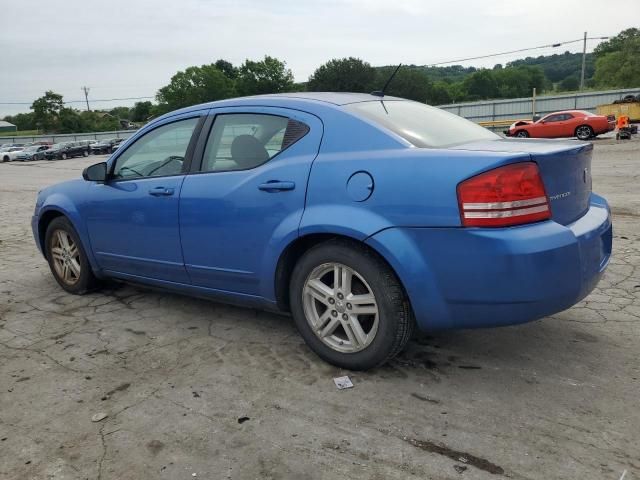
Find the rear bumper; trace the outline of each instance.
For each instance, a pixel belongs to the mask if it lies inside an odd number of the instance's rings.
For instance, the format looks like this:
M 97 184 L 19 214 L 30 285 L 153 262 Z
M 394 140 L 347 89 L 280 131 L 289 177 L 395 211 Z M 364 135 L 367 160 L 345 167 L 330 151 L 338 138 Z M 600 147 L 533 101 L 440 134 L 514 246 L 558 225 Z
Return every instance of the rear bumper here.
M 566 226 L 550 221 L 525 226 L 499 229 L 473 228 L 390 228 L 371 237 L 366 241 L 384 255 L 397 272 L 409 296 L 419 327 L 424 330 L 455 328 L 467 328 L 509 325 L 531 321 L 567 309 L 588 295 L 598 283 L 609 261 L 612 243 L 612 227 L 609 207 L 602 197 L 592 194 L 590 210 L 575 222 Z

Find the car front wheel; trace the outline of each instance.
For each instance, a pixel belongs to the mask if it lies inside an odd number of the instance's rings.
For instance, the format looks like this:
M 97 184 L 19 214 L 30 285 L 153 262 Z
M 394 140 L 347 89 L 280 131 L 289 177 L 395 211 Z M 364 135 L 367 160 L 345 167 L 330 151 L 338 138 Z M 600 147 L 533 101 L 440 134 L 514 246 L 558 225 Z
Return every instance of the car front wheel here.
M 524 130 L 519 130 L 521 131 L 516 132 L 515 137 L 524 138 L 530 137 L 528 132 Z
M 381 365 L 396 356 L 404 347 L 412 335 L 414 322 L 408 300 L 395 274 L 383 260 L 365 247 L 349 241 L 334 240 L 316 246 L 303 255 L 294 268 L 290 285 L 291 310 L 298 329 L 308 346 L 324 360 L 339 367 L 354 370 L 365 370 Z
M 579 139 L 582 140 L 587 140 L 593 136 L 594 134 L 593 129 L 589 126 L 587 125 L 583 125 L 576 128 L 575 136 Z
M 62 153 L 60 156 L 60 157 L 62 160 L 66 160 L 68 157 L 66 153 Z
M 83 152 L 83 156 L 86 157 L 88 157 L 89 153 L 87 150 L 84 150 Z
M 75 230 L 67 218 L 63 217 L 56 217 L 48 226 L 45 237 L 45 253 L 53 275 L 60 286 L 68 292 L 75 294 L 83 294 L 95 287 L 97 282 L 79 238 Z

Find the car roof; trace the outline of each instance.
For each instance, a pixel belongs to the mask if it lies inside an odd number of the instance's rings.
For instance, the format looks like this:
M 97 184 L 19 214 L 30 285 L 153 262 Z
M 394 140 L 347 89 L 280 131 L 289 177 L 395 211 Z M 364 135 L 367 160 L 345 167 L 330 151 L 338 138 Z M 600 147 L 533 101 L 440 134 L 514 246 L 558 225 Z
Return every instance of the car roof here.
M 559 111 L 550 113 L 544 116 L 546 116 L 560 114 L 566 114 L 564 113 L 575 114 L 581 114 L 590 113 L 583 110 L 562 110 L 564 111 Z
M 378 101 L 382 99 L 386 101 L 391 100 L 405 100 L 397 97 L 387 96 L 382 97 L 364 93 L 342 92 L 290 92 L 292 93 L 271 94 L 237 98 L 234 100 L 253 99 L 273 99 L 274 101 L 287 98 L 297 99 L 303 101 L 316 101 L 328 103 L 336 105 L 345 105 L 355 103 L 370 101 Z
M 217 108 L 237 106 L 285 106 L 295 108 L 306 108 L 313 113 L 314 107 L 320 106 L 338 108 L 348 104 L 372 101 L 408 101 L 401 98 L 386 95 L 382 97 L 364 93 L 340 92 L 291 92 L 287 93 L 259 95 L 233 98 L 200 104 L 173 111 L 155 119 L 152 123 L 159 119 L 209 108 Z

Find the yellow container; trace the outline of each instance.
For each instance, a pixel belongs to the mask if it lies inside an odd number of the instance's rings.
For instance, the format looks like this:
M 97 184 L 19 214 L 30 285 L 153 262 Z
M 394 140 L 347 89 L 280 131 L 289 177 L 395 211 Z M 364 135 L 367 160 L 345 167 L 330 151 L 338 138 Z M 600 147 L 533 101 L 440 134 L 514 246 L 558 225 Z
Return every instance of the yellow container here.
M 640 122 L 640 102 L 632 102 L 630 103 L 625 103 L 611 104 L 601 105 L 597 106 L 597 113 L 600 115 L 613 115 L 617 118 L 621 115 L 625 115 L 629 116 L 631 122 Z

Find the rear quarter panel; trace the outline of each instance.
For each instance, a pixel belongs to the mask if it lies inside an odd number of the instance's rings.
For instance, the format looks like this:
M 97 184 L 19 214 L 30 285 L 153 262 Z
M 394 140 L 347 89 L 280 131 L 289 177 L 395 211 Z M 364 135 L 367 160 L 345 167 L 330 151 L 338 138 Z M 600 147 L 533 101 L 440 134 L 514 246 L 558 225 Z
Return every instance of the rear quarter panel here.
M 308 186 L 306 207 L 300 227 L 300 234 L 321 233 L 339 233 L 363 239 L 385 228 L 405 226 L 434 227 L 457 227 L 461 225 L 457 200 L 456 187 L 459 182 L 488 169 L 512 162 L 530 160 L 527 153 L 515 153 L 441 150 L 436 149 L 403 148 L 381 151 L 323 152 L 323 148 L 313 165 Z M 355 172 L 367 172 L 373 179 L 373 192 L 366 201 L 354 201 L 347 189 L 349 179 Z

